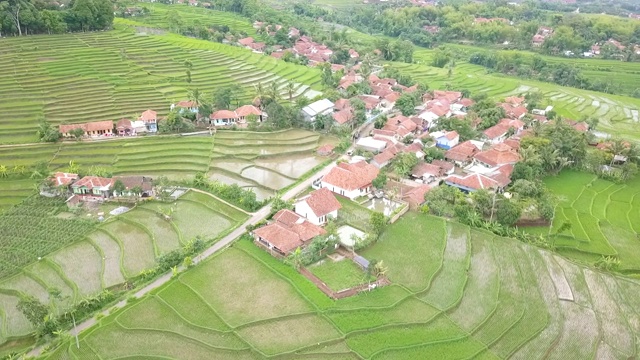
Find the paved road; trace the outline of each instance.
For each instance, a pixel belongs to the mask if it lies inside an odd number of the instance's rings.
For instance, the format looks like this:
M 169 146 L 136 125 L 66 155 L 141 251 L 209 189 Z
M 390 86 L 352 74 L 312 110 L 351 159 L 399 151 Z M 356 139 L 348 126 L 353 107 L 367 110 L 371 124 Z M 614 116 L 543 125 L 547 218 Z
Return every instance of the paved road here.
M 269 214 L 272 209 L 270 204 L 253 213 L 250 218 L 222 239 L 211 246 L 193 259 L 195 265 L 204 260 L 228 246 L 246 232 L 246 226 L 255 224 L 265 219 Z M 333 162 L 314 174 L 314 175 L 303 181 L 282 195 L 282 200 L 288 200 L 292 199 L 298 194 L 310 187 L 313 181 L 321 176 L 325 176 L 336 163 Z M 151 283 L 140 289 L 133 295 L 137 298 L 140 298 L 171 280 L 172 276 L 171 271 L 161 276 Z M 68 332 L 74 336 L 96 324 L 97 320 L 94 317 L 78 324 Z M 102 315 L 106 316 L 115 308 L 119 308 L 125 306 L 127 302 L 124 299 L 109 309 L 102 311 Z M 33 349 L 27 356 L 38 356 L 43 351 L 43 346 Z

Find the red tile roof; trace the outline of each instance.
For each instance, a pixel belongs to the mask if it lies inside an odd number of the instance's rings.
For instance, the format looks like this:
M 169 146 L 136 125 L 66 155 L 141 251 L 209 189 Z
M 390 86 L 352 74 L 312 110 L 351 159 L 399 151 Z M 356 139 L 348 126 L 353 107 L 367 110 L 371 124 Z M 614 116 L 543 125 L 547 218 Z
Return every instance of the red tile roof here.
M 220 110 L 211 114 L 210 117 L 212 119 L 231 119 L 238 118 L 238 116 L 235 112 L 228 110 Z
M 433 94 L 434 98 L 444 98 L 448 100 L 450 102 L 454 102 L 462 98 L 462 94 L 461 92 L 453 91 L 448 91 L 434 90 Z
M 395 102 L 400 98 L 401 94 L 397 92 L 391 92 L 391 93 L 385 96 L 384 95 L 385 100 L 389 101 L 390 102 Z
M 140 115 L 139 120 L 140 120 L 146 123 L 149 122 L 155 122 L 157 119 L 157 112 L 152 110 L 146 110 Z
M 364 187 L 369 186 L 378 175 L 379 169 L 373 165 L 369 164 L 364 161 L 362 161 L 353 164 L 341 163 L 331 169 L 329 173 L 323 177 L 322 182 L 324 182 L 348 191 L 360 189 Z
M 114 179 L 110 178 L 105 178 L 93 176 L 86 176 L 73 184 L 72 187 L 85 187 L 89 189 L 93 189 L 95 187 L 110 187 L 114 184 Z
M 414 188 L 406 192 L 402 198 L 414 206 L 418 206 L 425 202 L 424 198 L 426 193 L 431 190 L 431 186 L 425 184 Z
M 317 149 L 317 153 L 322 156 L 330 155 L 333 151 L 335 147 L 334 145 L 330 144 L 326 144 L 322 146 L 321 146 Z
M 467 98 L 461 98 L 457 103 L 464 106 L 464 107 L 468 107 L 472 106 L 475 102 L 471 99 Z
M 352 120 L 353 116 L 352 117 L 352 112 L 350 108 L 346 108 L 344 109 L 332 114 L 333 119 L 339 124 L 342 125 Z
M 51 180 L 52 181 L 54 186 L 62 186 L 67 185 L 76 180 L 79 178 L 78 174 L 71 173 L 57 172 L 52 175 Z
M 441 168 L 446 172 L 448 172 L 454 169 L 455 165 L 449 162 L 441 160 L 434 160 L 430 163 L 437 166 Z
M 449 140 L 453 140 L 459 137 L 459 134 L 455 131 L 448 131 L 444 136 L 445 138 Z
M 132 129 L 132 124 L 130 120 L 126 119 L 120 119 L 116 124 L 116 129 L 120 130 L 131 129 Z
M 480 151 L 471 141 L 466 141 L 461 143 L 456 146 L 445 152 L 445 158 L 450 160 L 464 162 L 469 161 L 476 153 Z
M 491 178 L 484 175 L 478 174 L 471 174 L 466 176 L 462 177 L 456 175 L 452 175 L 446 178 L 445 181 L 462 186 L 467 188 L 476 190 L 483 189 L 489 189 L 496 188 L 500 186 L 498 182 Z
M 505 118 L 500 120 L 499 125 L 505 126 L 508 128 L 514 128 L 518 130 L 523 129 L 526 124 L 521 120 L 517 119 L 509 119 Z
M 275 246 L 286 254 L 296 249 L 305 245 L 310 240 L 317 236 L 326 234 L 326 231 L 320 227 L 313 224 L 291 211 L 284 208 L 274 215 L 272 223 L 257 229 L 252 232 Z
M 443 176 L 444 172 L 442 168 L 438 166 L 433 164 L 423 163 L 419 163 L 412 169 L 411 174 L 416 177 L 422 177 L 425 175 L 439 176 Z
M 113 130 L 113 122 L 109 120 L 101 121 L 79 124 L 60 125 L 58 130 L 62 133 L 67 133 L 74 129 L 78 128 L 82 128 L 85 132 Z
M 488 150 L 477 153 L 474 157 L 479 161 L 488 165 L 493 166 L 498 166 L 508 164 L 514 164 L 520 160 L 520 155 L 509 146 L 505 144 L 498 144 L 492 148 Z
M 258 116 L 262 115 L 262 112 L 256 107 L 252 105 L 243 105 L 235 110 L 235 114 L 239 117 L 245 117 L 253 114 L 254 115 Z
M 485 130 L 483 133 L 488 139 L 496 139 L 507 134 L 509 127 L 499 124 L 496 125 L 491 127 Z
M 395 157 L 397 153 L 397 150 L 393 147 L 389 147 L 384 151 L 378 154 L 373 157 L 372 162 L 374 162 L 380 166 L 381 167 L 385 165 Z
M 197 107 L 197 103 L 193 101 L 185 100 L 183 101 L 178 101 L 180 102 L 176 103 L 176 107 L 187 108 L 195 108 Z
M 253 43 L 254 41 L 255 40 L 251 37 L 248 37 L 238 40 L 238 43 L 244 46 L 247 46 Z
M 338 110 L 342 110 L 350 106 L 349 100 L 341 98 L 341 99 L 336 100 L 336 101 L 334 104 L 334 109 Z
M 505 102 L 511 104 L 515 106 L 518 106 L 525 102 L 525 98 L 523 97 L 511 96 L 505 98 Z
M 305 202 L 317 217 L 321 217 L 331 213 L 340 209 L 341 205 L 335 197 L 331 191 L 326 188 L 322 188 L 312 192 L 308 195 L 300 199 L 299 202 Z

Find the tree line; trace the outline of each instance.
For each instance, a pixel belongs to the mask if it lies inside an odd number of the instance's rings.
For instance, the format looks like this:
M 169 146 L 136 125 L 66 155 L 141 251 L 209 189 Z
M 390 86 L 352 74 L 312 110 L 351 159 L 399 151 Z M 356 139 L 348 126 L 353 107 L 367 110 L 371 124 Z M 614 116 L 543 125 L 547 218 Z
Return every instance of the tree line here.
M 55 34 L 69 32 L 104 30 L 112 27 L 114 15 L 112 2 L 105 0 L 71 0 L 68 5 L 57 5 L 57 2 L 45 2 L 41 0 L 1 0 L 0 5 L 0 37 L 9 35 L 18 36 L 33 34 Z

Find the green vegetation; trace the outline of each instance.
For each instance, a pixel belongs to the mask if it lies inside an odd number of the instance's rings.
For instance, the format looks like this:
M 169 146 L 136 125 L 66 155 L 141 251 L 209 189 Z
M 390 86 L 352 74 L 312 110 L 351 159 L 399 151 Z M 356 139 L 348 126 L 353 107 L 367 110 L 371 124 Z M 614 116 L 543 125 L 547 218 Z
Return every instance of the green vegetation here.
M 307 268 L 330 287 L 332 290 L 337 291 L 350 288 L 376 279 L 367 276 L 366 272 L 349 259 L 344 259 L 337 262 L 327 258 L 318 263 L 312 265 Z
M 630 280 L 589 270 L 569 262 L 544 250 L 423 214 L 409 213 L 389 227 L 378 242 L 363 253 L 366 258 L 383 260 L 389 267 L 388 278 L 394 284 L 338 301 L 330 300 L 303 276 L 244 239 L 205 262 L 182 274 L 161 289 L 121 311 L 100 320 L 98 326 L 80 335 L 80 351 L 71 340 L 51 352 L 48 358 L 54 359 L 90 350 L 100 357 L 150 356 L 178 358 L 184 353 L 235 358 L 277 356 L 324 358 L 480 358 L 487 359 L 574 355 L 582 358 L 612 350 L 618 358 L 634 355 L 638 315 L 633 310 L 640 287 Z M 324 279 L 345 271 L 334 268 Z M 127 345 L 112 347 L 115 340 Z
M 110 218 L 101 224 L 84 214 L 76 215 L 63 211 L 67 209 L 63 200 L 35 197 L 29 199 L 0 216 L 0 225 L 8 229 L 23 229 L 21 233 L 9 234 L 4 237 L 20 244 L 3 247 L 2 258 L 3 271 L 0 280 L 0 312 L 9 326 L 0 328 L 0 343 L 4 343 L 5 339 L 26 335 L 35 329 L 49 333 L 58 329 L 44 331 L 41 325 L 28 321 L 15 306 L 20 298 L 29 296 L 48 306 L 54 301 L 60 315 L 75 305 L 92 304 L 89 308 L 77 308 L 85 315 L 105 305 L 105 299 L 94 304 L 89 301 L 106 289 L 118 291 L 132 283 L 143 282 L 155 275 L 166 272 L 173 266 L 182 264 L 184 258 L 200 251 L 209 243 L 222 237 L 245 221 L 247 214 L 206 194 L 190 192 L 171 204 L 147 202 L 124 214 Z M 160 210 L 167 205 L 175 209 L 168 220 Z M 52 298 L 51 293 L 54 289 L 59 296 Z M 112 293 L 107 300 L 114 299 Z M 66 316 L 61 322 L 67 322 Z
M 618 270 L 635 273 L 640 271 L 640 245 L 638 241 L 640 210 L 640 179 L 636 178 L 624 184 L 617 184 L 598 178 L 591 174 L 573 171 L 564 171 L 559 176 L 546 178 L 545 183 L 548 188 L 559 200 L 551 226 L 547 228 L 532 228 L 526 230 L 533 233 L 542 234 L 551 238 L 553 243 L 563 255 L 593 264 L 609 256 L 619 259 L 620 263 Z

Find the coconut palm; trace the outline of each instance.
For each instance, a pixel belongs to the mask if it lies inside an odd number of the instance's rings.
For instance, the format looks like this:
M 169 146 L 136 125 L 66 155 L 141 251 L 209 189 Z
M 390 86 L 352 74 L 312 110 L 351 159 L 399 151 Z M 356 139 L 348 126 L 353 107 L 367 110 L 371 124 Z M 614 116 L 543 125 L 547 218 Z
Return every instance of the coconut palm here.
M 72 160 L 70 160 L 69 163 L 68 168 L 67 166 L 66 172 L 69 173 L 77 174 L 80 170 L 80 166 L 77 164 Z
M 202 104 L 202 98 L 203 96 L 201 92 L 196 88 L 189 91 L 188 95 L 188 99 L 192 101 L 196 104 L 196 107 L 200 107 Z
M 531 145 L 526 148 L 521 149 L 519 154 L 523 163 L 533 165 L 541 165 L 542 160 L 540 156 L 532 145 Z
M 295 84 L 293 81 L 289 81 L 288 83 L 287 81 L 286 87 L 287 95 L 288 93 L 289 102 L 292 102 L 293 96 L 295 89 Z

